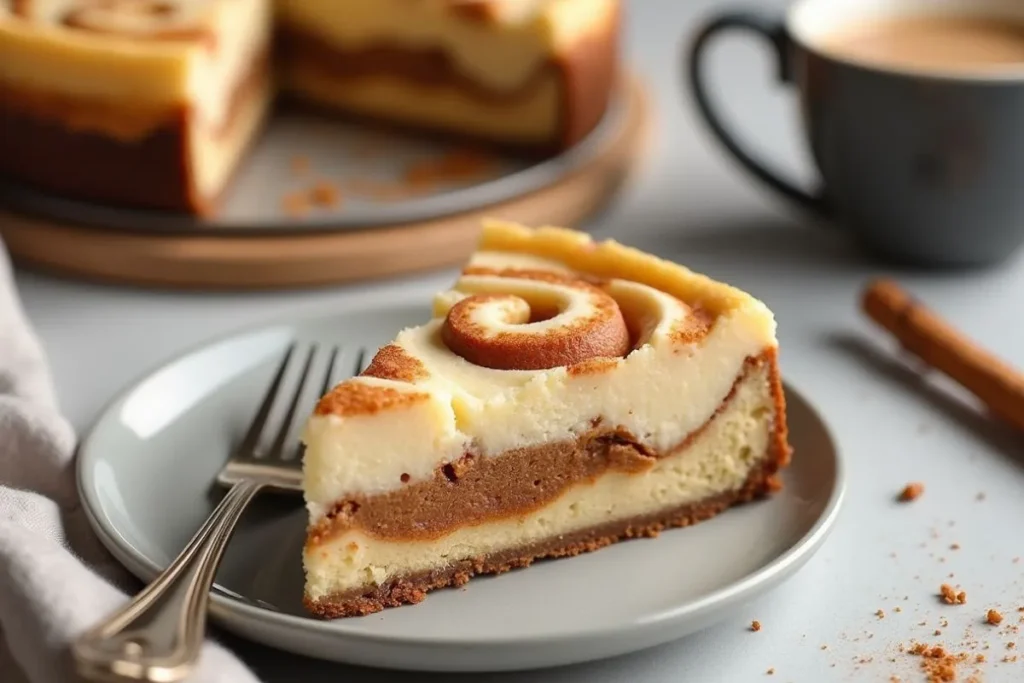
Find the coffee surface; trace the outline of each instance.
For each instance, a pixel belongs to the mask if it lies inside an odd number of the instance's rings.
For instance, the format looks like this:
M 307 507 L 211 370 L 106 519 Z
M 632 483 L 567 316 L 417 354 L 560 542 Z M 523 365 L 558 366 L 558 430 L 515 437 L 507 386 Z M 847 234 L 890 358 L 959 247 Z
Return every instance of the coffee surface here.
M 975 17 L 913 16 L 888 19 L 855 25 L 837 32 L 826 41 L 830 51 L 848 59 L 895 67 L 949 71 L 967 70 L 1000 65 L 1024 64 L 1024 21 Z

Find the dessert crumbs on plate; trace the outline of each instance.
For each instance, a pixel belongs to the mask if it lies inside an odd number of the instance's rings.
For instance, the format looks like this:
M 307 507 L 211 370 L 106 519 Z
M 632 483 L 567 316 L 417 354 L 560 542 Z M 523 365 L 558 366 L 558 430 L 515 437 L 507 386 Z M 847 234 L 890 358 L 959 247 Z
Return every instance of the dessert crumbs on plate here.
M 986 622 L 992 625 L 996 625 L 1000 624 L 1003 620 L 1002 614 L 998 611 L 994 609 L 989 609 L 986 614 Z
M 914 482 L 912 483 L 908 483 L 899 494 L 898 499 L 901 502 L 910 502 L 915 500 L 923 494 L 924 490 L 923 484 L 918 482 Z
M 758 620 L 754 620 L 751 622 L 750 629 L 752 631 L 757 632 L 761 630 L 761 624 Z
M 960 550 L 961 548 L 960 544 L 956 543 L 954 543 L 950 545 L 950 550 L 957 551 L 955 550 Z
M 885 613 L 882 609 L 878 609 L 875 613 L 875 616 L 880 619 L 884 619 L 885 617 Z
M 769 675 L 774 675 L 775 671 L 774 667 L 771 667 L 767 669 L 766 674 Z
M 320 181 L 311 188 L 309 194 L 309 198 L 311 202 L 318 206 L 325 207 L 335 207 L 339 205 L 341 201 L 341 194 L 339 188 L 334 184 L 327 181 Z

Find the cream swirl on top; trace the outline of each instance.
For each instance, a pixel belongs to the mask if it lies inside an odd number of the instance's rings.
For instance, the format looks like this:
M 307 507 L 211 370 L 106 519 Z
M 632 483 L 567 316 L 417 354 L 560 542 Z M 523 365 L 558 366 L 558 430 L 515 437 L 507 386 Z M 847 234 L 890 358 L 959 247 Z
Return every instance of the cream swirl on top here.
M 484 228 L 483 247 L 453 288 L 437 296 L 432 321 L 403 331 L 379 353 L 364 375 L 342 382 L 322 400 L 306 431 L 307 501 L 314 519 L 349 493 L 381 493 L 431 476 L 442 465 L 459 461 L 466 453 L 489 458 L 513 449 L 576 437 L 592 428 L 594 421 L 626 431 L 651 452 L 668 454 L 715 413 L 749 360 L 776 346 L 773 315 L 759 300 L 674 265 L 612 243 L 596 244 L 578 233 L 553 229 L 530 230 L 497 222 Z M 593 332 L 593 338 L 578 346 L 567 341 L 576 333 Z M 349 450 L 374 457 L 348 458 Z

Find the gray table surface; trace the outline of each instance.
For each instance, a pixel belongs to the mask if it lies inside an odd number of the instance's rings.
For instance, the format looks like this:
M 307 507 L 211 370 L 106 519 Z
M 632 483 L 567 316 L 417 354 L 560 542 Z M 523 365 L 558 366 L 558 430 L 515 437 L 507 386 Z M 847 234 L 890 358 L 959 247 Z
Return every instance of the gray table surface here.
M 810 224 L 753 186 L 717 149 L 702 129 L 680 84 L 682 40 L 710 12 L 727 3 L 704 0 L 638 0 L 629 6 L 627 51 L 630 62 L 649 82 L 658 107 L 653 144 L 633 186 L 590 228 L 746 288 L 767 302 L 778 318 L 784 375 L 811 398 L 830 422 L 848 464 L 848 500 L 835 531 L 819 554 L 790 582 L 751 606 L 748 615 L 684 640 L 630 656 L 563 669 L 512 674 L 457 677 L 399 674 L 324 664 L 228 640 L 268 681 L 476 680 L 515 683 L 721 681 L 856 681 L 923 680 L 916 658 L 901 654 L 897 645 L 917 639 L 958 648 L 964 639 L 988 643 L 987 663 L 979 665 L 985 681 L 1024 680 L 1024 663 L 1003 663 L 1024 596 L 1022 582 L 1024 539 L 1018 522 L 1024 515 L 1024 439 L 988 419 L 968 397 L 938 376 L 920 377 L 856 311 L 857 292 L 869 277 L 887 271 L 867 260 L 843 234 Z M 19 271 L 18 280 L 27 309 L 49 353 L 64 409 L 79 430 L 85 430 L 111 396 L 157 363 L 208 338 L 264 320 L 307 311 L 345 307 L 398 291 L 420 301 L 451 281 L 452 273 L 324 290 L 266 294 L 169 293 L 90 285 Z M 1024 367 L 1024 253 L 1001 267 L 971 274 L 895 273 L 906 286 L 952 322 L 1013 363 Z M 738 38 L 716 49 L 713 67 L 733 117 L 758 147 L 806 178 L 813 178 L 801 143 L 792 97 L 769 84 L 771 69 L 762 46 Z M 969 596 L 966 606 L 946 607 L 934 595 L 944 580 L 962 584 Z M 894 496 L 906 482 L 925 482 L 926 494 L 911 506 L 894 503 Z M 1008 620 L 998 629 L 982 623 L 988 607 L 1001 608 Z M 757 634 L 747 628 L 754 618 L 764 626 Z

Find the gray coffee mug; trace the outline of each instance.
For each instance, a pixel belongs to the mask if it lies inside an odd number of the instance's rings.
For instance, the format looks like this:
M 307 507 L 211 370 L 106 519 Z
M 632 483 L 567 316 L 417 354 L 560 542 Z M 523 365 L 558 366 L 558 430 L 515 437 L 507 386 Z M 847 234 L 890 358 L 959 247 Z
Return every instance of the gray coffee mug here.
M 864 0 L 800 0 L 783 17 L 754 10 L 727 12 L 708 22 L 690 45 L 689 81 L 696 104 L 716 138 L 749 172 L 779 193 L 821 217 L 855 232 L 864 244 L 887 261 L 926 267 L 964 267 L 994 264 L 1007 258 L 1024 242 L 1024 65 L 940 74 L 859 64 L 827 51 L 823 41 L 846 26 L 903 11 L 964 11 L 1024 19 L 1024 6 L 1017 0 L 895 0 L 868 2 Z M 706 49 L 714 37 L 737 29 L 766 39 L 777 61 L 779 81 L 797 86 L 807 138 L 823 183 L 819 191 L 808 191 L 785 179 L 743 149 L 722 122 L 709 100 L 703 65 Z

